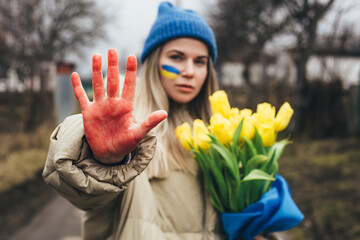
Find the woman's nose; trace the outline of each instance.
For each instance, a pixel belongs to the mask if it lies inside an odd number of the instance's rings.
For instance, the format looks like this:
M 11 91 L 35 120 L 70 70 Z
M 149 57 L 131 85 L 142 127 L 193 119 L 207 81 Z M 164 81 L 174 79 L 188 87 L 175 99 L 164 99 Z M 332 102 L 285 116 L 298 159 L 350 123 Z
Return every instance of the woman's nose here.
M 193 77 L 195 73 L 195 71 L 194 64 L 192 60 L 187 60 L 185 64 L 182 72 L 182 76 L 185 77 Z

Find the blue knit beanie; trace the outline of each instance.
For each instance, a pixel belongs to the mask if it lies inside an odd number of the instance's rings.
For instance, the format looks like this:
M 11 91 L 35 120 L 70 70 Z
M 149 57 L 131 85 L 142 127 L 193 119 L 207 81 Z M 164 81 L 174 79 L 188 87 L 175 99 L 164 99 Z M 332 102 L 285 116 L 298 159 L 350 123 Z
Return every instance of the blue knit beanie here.
M 203 41 L 207 45 L 214 64 L 216 60 L 217 54 L 216 40 L 213 32 L 203 17 L 202 17 L 196 12 L 191 10 L 183 9 L 174 6 L 168 2 L 162 2 L 159 6 L 157 19 L 153 25 L 145 42 L 143 51 L 141 57 L 141 63 L 143 63 L 148 56 L 158 47 L 168 41 L 176 38 L 185 37 L 194 38 Z

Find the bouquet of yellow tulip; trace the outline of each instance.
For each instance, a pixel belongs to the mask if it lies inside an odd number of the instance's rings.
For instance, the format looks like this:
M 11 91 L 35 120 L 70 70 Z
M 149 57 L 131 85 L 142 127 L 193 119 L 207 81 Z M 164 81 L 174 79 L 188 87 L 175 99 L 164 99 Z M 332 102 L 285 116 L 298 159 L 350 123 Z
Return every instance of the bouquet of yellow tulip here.
M 281 228 L 274 228 L 274 224 L 262 224 L 258 225 L 259 221 L 264 223 L 264 218 L 256 219 L 256 224 L 252 227 L 241 228 L 237 227 L 235 232 L 233 224 L 229 224 L 230 218 L 224 213 L 243 213 L 254 207 L 276 185 L 285 187 L 276 192 L 282 194 L 280 201 L 284 198 L 283 190 L 287 188 L 285 180 L 277 174 L 278 170 L 278 160 L 289 140 L 276 141 L 277 133 L 285 129 L 288 125 L 294 112 L 289 103 L 285 102 L 276 114 L 275 107 L 268 103 L 258 104 L 255 114 L 249 109 L 231 108 L 226 93 L 222 91 L 218 91 L 209 97 L 213 113 L 208 126 L 200 119 L 194 120 L 192 127 L 186 122 L 176 128 L 176 135 L 184 148 L 192 151 L 197 162 L 204 175 L 206 186 L 210 194 L 212 205 L 222 214 L 224 228 L 231 240 L 240 236 L 247 240 L 264 230 L 285 230 Z M 301 221 L 303 216 L 300 211 L 296 218 L 296 226 Z M 244 217 L 242 216 L 240 227 L 249 226 L 249 222 L 243 222 Z M 272 208 L 279 208 L 279 204 L 273 206 L 266 204 Z M 285 191 L 285 195 L 289 199 L 290 193 Z M 284 224 L 277 221 L 275 225 Z

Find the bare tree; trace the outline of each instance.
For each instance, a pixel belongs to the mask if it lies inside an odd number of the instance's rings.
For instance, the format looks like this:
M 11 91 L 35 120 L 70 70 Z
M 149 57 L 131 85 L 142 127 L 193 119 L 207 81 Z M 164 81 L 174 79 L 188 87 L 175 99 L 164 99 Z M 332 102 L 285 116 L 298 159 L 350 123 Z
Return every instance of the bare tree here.
M 295 123 L 298 130 L 303 129 L 305 111 L 307 106 L 306 98 L 307 90 L 306 65 L 311 55 L 315 53 L 316 49 L 316 44 L 319 39 L 319 33 L 318 28 L 321 21 L 326 15 L 334 4 L 335 0 L 274 0 L 268 1 L 252 0 L 218 0 L 219 10 L 212 14 L 212 24 L 215 30 L 219 47 L 219 62 L 229 61 L 238 62 L 242 62 L 245 66 L 243 74 L 244 79 L 249 87 L 260 89 L 250 81 L 249 72 L 249 67 L 253 62 L 260 61 L 266 54 L 265 47 L 278 36 L 288 36 L 295 40 L 292 45 L 283 46 L 283 50 L 290 52 L 297 69 L 296 84 L 294 98 L 294 106 L 296 109 Z M 344 37 L 351 36 L 348 34 L 344 34 Z M 343 40 L 350 41 L 344 38 Z
M 360 35 L 359 28 L 357 28 L 357 21 L 344 21 L 347 17 L 353 13 L 358 13 L 360 9 L 360 3 L 353 1 L 348 1 L 346 2 L 342 2 L 342 4 L 336 4 L 339 2 L 333 3 L 333 9 L 336 8 L 333 15 L 333 21 L 329 22 L 331 30 L 326 32 L 317 38 L 314 49 L 316 54 L 321 56 L 330 55 L 353 56 L 360 56 Z
M 94 0 L 0 0 L 0 32 L 2 37 L 0 51 L 6 53 L 0 55 L 0 63 L 4 63 L 0 69 L 4 72 L 10 67 L 16 71 L 20 80 L 24 81 L 27 78 L 31 80 L 36 76 L 40 76 L 41 93 L 45 93 L 46 80 L 46 74 L 42 73 L 41 66 L 42 62 L 52 62 L 61 61 L 67 54 L 75 52 L 79 53 L 87 46 L 91 44 L 100 37 L 105 37 L 103 27 L 107 20 L 105 16 L 96 6 Z M 45 105 L 47 101 L 40 98 L 38 102 L 32 97 L 30 101 L 27 129 L 33 129 L 36 124 L 34 119 L 43 119 L 44 115 L 38 116 L 34 116 L 38 113 L 43 113 L 49 110 Z
M 249 87 L 253 89 L 261 87 L 253 84 L 249 76 L 251 64 L 257 61 L 264 56 L 264 48 L 273 38 L 277 34 L 283 31 L 288 21 L 287 16 L 281 13 L 282 1 L 278 0 L 260 1 L 262 0 L 218 0 L 219 9 L 211 14 L 211 23 L 214 29 L 218 44 L 219 52 L 219 62 L 230 61 L 241 62 L 245 65 L 243 77 Z
M 295 106 L 296 110 L 294 115 L 295 117 L 296 129 L 304 129 L 305 120 L 304 122 L 307 105 L 307 80 L 306 75 L 307 73 L 306 66 L 310 56 L 314 53 L 314 49 L 317 38 L 318 28 L 320 22 L 333 4 L 335 0 L 327 0 L 323 1 L 319 0 L 284 0 L 284 4 L 287 9 L 292 21 L 288 27 L 288 32 L 296 37 L 296 44 L 292 50 L 292 54 L 297 70 L 295 100 Z
M 7 60 L 18 73 L 21 79 L 24 76 L 29 76 L 32 70 L 38 62 L 47 61 L 56 61 L 60 60 L 67 54 L 73 51 L 78 52 L 98 38 L 105 36 L 102 26 L 103 26 L 106 20 L 105 16 L 97 9 L 93 0 L 15 0 L 9 1 L 5 0 L 1 0 L 0 11 L 0 28 L 6 38 L 5 45 L 12 53 Z

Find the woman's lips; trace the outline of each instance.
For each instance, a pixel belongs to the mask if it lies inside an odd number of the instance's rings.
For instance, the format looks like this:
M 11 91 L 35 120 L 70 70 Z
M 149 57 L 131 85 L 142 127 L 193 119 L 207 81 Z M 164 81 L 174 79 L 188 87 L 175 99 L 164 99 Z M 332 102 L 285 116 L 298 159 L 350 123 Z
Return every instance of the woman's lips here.
M 184 84 L 179 84 L 175 86 L 177 87 L 176 88 L 182 92 L 192 92 L 194 88 L 193 86 Z

